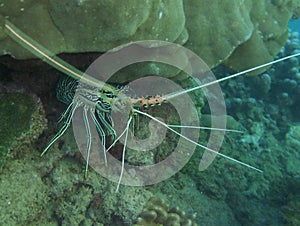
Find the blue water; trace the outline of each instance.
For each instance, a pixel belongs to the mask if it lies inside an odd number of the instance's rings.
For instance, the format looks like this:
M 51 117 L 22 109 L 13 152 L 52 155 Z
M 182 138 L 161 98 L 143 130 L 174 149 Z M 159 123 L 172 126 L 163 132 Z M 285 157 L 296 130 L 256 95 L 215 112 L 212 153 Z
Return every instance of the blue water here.
M 294 31 L 298 31 L 299 33 L 300 29 L 300 19 L 296 19 L 298 20 L 290 20 L 289 24 L 289 28 Z

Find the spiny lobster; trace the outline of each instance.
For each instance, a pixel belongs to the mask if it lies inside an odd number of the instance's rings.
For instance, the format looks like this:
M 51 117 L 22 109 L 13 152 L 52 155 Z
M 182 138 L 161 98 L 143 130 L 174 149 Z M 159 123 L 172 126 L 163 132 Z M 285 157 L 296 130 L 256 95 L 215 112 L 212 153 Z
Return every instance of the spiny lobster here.
M 165 123 L 147 113 L 142 111 L 144 107 L 159 105 L 181 95 L 192 92 L 247 73 L 300 55 L 300 53 L 298 53 L 240 72 L 234 74 L 205 84 L 183 90 L 182 91 L 161 96 L 142 97 L 134 98 L 122 94 L 123 90 L 114 87 L 104 82 L 97 80 L 90 76 L 82 72 L 55 56 L 49 51 L 21 31 L 6 19 L 5 26 L 8 35 L 13 39 L 38 57 L 71 78 L 60 81 L 58 95 L 61 101 L 69 105 L 59 120 L 64 120 L 64 124 L 41 153 L 41 156 L 45 154 L 54 142 L 55 142 L 64 134 L 71 123 L 72 118 L 75 112 L 79 107 L 83 107 L 83 120 L 86 128 L 87 138 L 85 176 L 87 176 L 89 163 L 91 143 L 91 136 L 88 115 L 92 118 L 102 142 L 104 155 L 105 158 L 108 150 L 115 145 L 118 140 L 125 134 L 125 139 L 122 157 L 122 167 L 118 183 L 117 190 L 119 189 L 124 169 L 124 161 L 127 138 L 130 125 L 133 119 L 133 115 L 143 115 L 151 119 L 188 141 L 215 154 L 257 171 L 262 172 L 261 170 L 248 164 L 220 153 L 212 149 L 198 143 L 179 133 L 174 127 L 187 128 L 193 128 L 192 126 L 184 125 L 173 126 Z M 111 113 L 113 105 L 118 105 L 117 102 L 123 102 L 122 97 L 130 102 L 130 112 L 126 127 L 119 137 L 117 137 Z M 109 148 L 106 149 L 106 138 L 109 134 L 112 138 L 112 142 Z M 224 129 L 227 131 L 239 132 L 240 131 L 228 130 Z M 218 130 L 218 128 L 209 128 L 213 130 Z M 78 95 L 74 96 L 75 90 Z M 196 127 L 205 129 L 205 127 Z M 81 81 L 80 85 L 77 80 Z

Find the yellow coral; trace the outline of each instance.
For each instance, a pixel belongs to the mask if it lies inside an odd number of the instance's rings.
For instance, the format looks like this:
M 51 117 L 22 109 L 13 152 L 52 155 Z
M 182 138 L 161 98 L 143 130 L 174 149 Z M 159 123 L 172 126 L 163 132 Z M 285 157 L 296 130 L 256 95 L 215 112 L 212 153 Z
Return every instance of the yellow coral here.
M 140 215 L 135 226 L 194 226 L 198 225 L 195 222 L 196 214 L 193 214 L 187 217 L 186 216 L 185 212 L 176 207 L 169 209 L 169 207 L 165 202 L 165 201 L 159 198 L 155 197 L 152 197 L 148 202 L 144 208 L 143 212 Z

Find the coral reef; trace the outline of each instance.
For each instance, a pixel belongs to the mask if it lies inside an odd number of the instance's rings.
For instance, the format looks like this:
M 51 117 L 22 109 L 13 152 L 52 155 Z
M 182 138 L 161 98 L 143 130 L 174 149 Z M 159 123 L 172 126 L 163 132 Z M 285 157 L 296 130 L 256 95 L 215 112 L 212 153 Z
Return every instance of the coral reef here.
M 93 221 L 85 216 L 88 207 L 93 197 L 91 189 L 87 187 L 82 186 L 78 186 L 75 190 L 74 193 L 76 194 L 69 196 L 65 195 L 65 197 L 61 197 L 63 201 L 57 202 L 57 205 L 55 209 L 55 215 L 60 219 L 61 225 L 92 225 Z
M 156 197 L 152 197 L 147 203 L 143 211 L 138 219 L 136 224 L 133 225 L 138 226 L 152 226 L 156 225 L 173 226 L 196 226 L 195 220 L 196 214 L 193 214 L 187 217 L 185 216 L 185 212 L 176 207 L 170 209 L 168 205 L 161 199 Z
M 195 213 L 197 214 L 194 222 L 198 225 L 228 225 L 235 226 L 239 225 L 232 211 L 229 207 L 224 200 L 217 200 L 208 196 L 203 190 L 199 189 L 195 183 L 199 182 L 192 177 L 200 174 L 197 168 L 195 172 L 191 169 L 188 174 L 180 172 L 169 179 L 158 184 L 149 190 L 154 193 L 154 197 L 158 197 L 162 199 L 167 203 L 169 203 L 172 207 L 177 206 L 180 210 L 184 210 L 187 216 L 191 216 Z
M 300 75 L 299 70 L 300 62 L 298 58 L 293 58 L 288 61 L 274 66 L 269 72 L 271 78 L 274 82 L 272 84 L 272 93 L 270 93 L 271 98 L 278 103 L 278 105 L 284 109 L 287 109 L 287 111 L 291 111 L 293 119 L 291 120 L 300 120 L 298 113 L 300 109 L 298 104 L 300 100 Z M 289 34 L 289 38 L 285 46 L 278 55 L 278 58 L 286 56 L 292 54 L 300 52 L 299 41 L 299 32 L 292 32 Z
M 24 152 L 18 155 L 18 159 L 9 158 L 0 177 L 1 181 L 0 198 L 0 224 L 7 225 L 92 225 L 132 225 L 133 220 L 137 218 L 143 207 L 149 198 L 154 195 L 143 187 L 137 187 L 121 186 L 119 192 L 115 194 L 116 184 L 109 181 L 90 169 L 89 176 L 85 181 L 83 178 L 83 170 L 84 162 L 81 157 L 75 143 L 72 133 L 68 133 L 65 137 L 61 150 L 56 146 L 51 150 L 51 154 L 43 158 L 40 157 L 39 152 L 31 147 L 27 147 Z
M 7 86 L 0 86 L 0 90 L 3 92 L 0 95 L 1 100 L 0 107 L 0 169 L 3 164 L 5 159 L 8 155 L 13 156 L 19 153 L 10 151 L 15 150 L 21 151 L 35 142 L 41 134 L 47 127 L 47 121 L 45 117 L 45 113 L 42 105 L 40 99 L 36 96 L 32 94 L 25 94 L 25 92 L 20 90 L 18 91 L 16 87 L 12 88 L 7 83 Z
M 300 215 L 299 211 L 300 207 L 300 201 L 294 200 L 292 201 L 290 201 L 287 205 L 283 206 L 282 210 L 283 212 L 283 216 L 286 221 L 286 225 L 292 226 L 296 226 L 300 225 Z
M 6 163 L 0 175 L 1 184 L 0 187 L 0 225 L 55 225 L 51 219 L 46 219 L 50 199 L 48 195 L 48 186 L 44 184 L 37 168 L 37 166 L 40 161 L 40 155 L 31 147 L 27 147 L 24 152 L 18 154 L 19 159 L 14 159 L 10 158 L 6 160 Z
M 51 151 L 49 162 L 56 162 L 56 165 L 49 165 L 43 172 L 44 183 L 48 185 L 53 207 L 49 208 L 56 213 L 55 214 L 61 223 L 68 225 L 72 223 L 86 223 L 90 225 L 89 223 L 111 225 L 111 224 L 120 225 L 131 225 L 133 220 L 137 218 L 138 214 L 142 211 L 143 206 L 152 195 L 152 193 L 148 191 L 143 187 L 137 187 L 121 186 L 119 192 L 115 194 L 116 184 L 109 181 L 101 176 L 92 169 L 89 170 L 89 176 L 85 181 L 83 178 L 83 171 L 84 161 L 80 155 L 74 139 L 73 134 L 69 132 L 64 139 L 65 143 L 62 148 L 63 156 L 57 151 Z
M 6 157 L 0 177 L 0 225 L 125 225 L 197 225 L 284 225 L 299 225 L 299 151 L 300 147 L 299 106 L 299 60 L 295 58 L 274 66 L 259 77 L 242 77 L 222 83 L 229 114 L 229 129 L 248 131 L 241 134 L 232 134 L 228 133 L 221 150 L 225 154 L 262 169 L 264 173 L 260 174 L 218 157 L 206 171 L 198 172 L 198 165 L 203 153 L 199 149 L 183 170 L 167 180 L 153 186 L 141 187 L 121 186 L 119 192 L 115 193 L 116 184 L 109 181 L 90 169 L 88 179 L 83 179 L 84 163 L 70 131 L 42 158 L 38 155 L 42 145 L 32 144 L 44 129 L 46 124 L 44 113 L 38 97 L 15 91 L 1 93 L 0 114 L 1 125 L 0 133 L 1 155 L 0 164 Z M 256 54 L 262 54 L 260 60 L 267 60 L 277 52 L 286 37 L 286 21 L 293 13 L 296 1 L 283 1 L 279 0 L 265 1 L 224 1 L 218 5 L 207 0 L 193 1 L 194 5 L 188 5 L 190 1 L 177 1 L 171 4 L 166 1 L 160 1 L 161 5 L 145 0 L 143 9 L 138 1 L 133 1 L 134 7 L 132 8 L 123 3 L 116 4 L 112 1 L 98 1 L 103 10 L 104 23 L 110 24 L 114 19 L 119 26 L 85 27 L 77 23 L 79 28 L 64 22 L 75 14 L 78 21 L 85 19 L 95 21 L 97 7 L 91 7 L 97 1 L 71 1 L 68 6 L 66 1 L 59 1 L 66 6 L 57 9 L 58 1 L 19 1 L 13 6 L 5 0 L 0 3 L 0 14 L 7 16 L 23 30 L 56 53 L 64 51 L 92 51 L 99 44 L 97 51 L 103 51 L 115 45 L 135 39 L 149 38 L 158 38 L 183 43 L 205 56 L 210 66 L 218 65 L 222 62 L 236 70 L 256 64 Z M 56 75 L 46 67 L 37 72 L 37 63 L 31 73 L 19 68 L 19 64 L 14 61 L 9 69 L 5 68 L 1 60 L 0 71 L 20 69 L 19 77 L 12 73 L 10 78 L 15 81 L 24 81 L 29 77 L 36 82 L 31 85 L 47 103 L 49 118 L 56 117 L 58 103 L 50 102 L 45 97 L 46 87 L 52 87 L 46 77 Z M 164 160 L 172 151 L 177 138 L 169 135 L 168 140 L 147 155 L 127 151 L 125 161 L 134 164 L 152 164 Z M 4 18 L 0 15 L 0 45 L 3 52 L 22 58 L 30 57 L 27 52 L 7 38 L 3 30 Z M 291 33 L 287 45 L 279 52 L 279 58 L 299 51 L 298 33 Z M 169 114 L 168 120 L 177 122 L 176 114 L 172 114 L 173 109 L 165 105 L 156 109 L 149 109 L 150 114 Z M 43 23 L 36 23 L 35 27 L 28 26 L 33 17 L 43 16 Z M 169 208 L 162 199 L 152 198 L 147 205 L 147 200 L 153 196 L 160 197 L 178 208 Z M 203 105 L 201 94 L 197 93 L 190 97 L 198 100 L 200 109 Z M 200 125 L 209 126 L 210 118 L 204 114 Z M 201 130 L 201 144 L 205 144 L 208 133 Z M 223 75 L 230 72 L 219 66 L 215 71 Z M 182 210 L 188 213 L 197 213 L 197 216 L 186 217 Z M 212 14 L 205 5 L 209 5 L 218 15 Z M 86 68 L 80 54 L 80 68 Z M 242 50 L 248 51 L 253 48 L 250 55 L 243 55 Z M 214 23 L 219 29 L 212 29 L 208 22 Z M 38 84 L 38 74 L 43 84 L 42 88 Z M 139 135 L 143 136 L 148 132 L 145 128 Z M 115 149 L 116 157 L 120 154 L 120 150 Z M 10 149 L 12 157 L 6 158 Z M 80 35 L 76 36 L 71 34 L 80 31 Z M 115 35 L 116 30 L 120 31 L 120 36 Z M 214 50 L 208 48 L 207 44 L 213 46 Z M 169 74 L 167 68 L 162 74 Z M 237 65 L 239 56 L 242 63 Z M 200 20 L 192 21 L 195 16 Z M 177 20 L 171 20 L 176 14 Z M 100 38 L 98 32 L 105 35 Z M 221 17 L 224 13 L 228 18 Z M 85 40 L 82 45 L 79 40 Z M 6 79 L 0 78 L 1 83 Z M 17 7 L 20 11 L 12 8 Z
M 288 35 L 288 29 L 287 25 L 289 20 L 292 16 L 295 9 L 299 4 L 298 0 L 293 0 L 289 1 L 248 1 L 251 5 L 251 9 L 250 14 L 251 20 L 254 25 L 254 29 L 249 39 L 235 49 L 233 53 L 225 62 L 226 66 L 237 71 L 250 68 L 258 65 L 264 63 L 271 61 L 275 55 L 277 55 L 280 50 L 285 43 Z M 258 74 L 266 69 L 256 70 L 254 74 Z M 243 1 L 243 5 L 247 1 Z
M 96 212 L 93 213 L 98 215 L 102 221 L 108 225 L 112 224 L 119 225 L 124 224 L 128 225 L 132 225 L 134 219 L 136 219 L 138 215 L 141 211 L 147 200 L 152 196 L 153 196 L 151 192 L 147 191 L 144 187 L 127 187 L 121 188 L 117 195 L 115 192 L 115 183 L 106 188 L 109 192 L 103 196 L 100 208 L 101 215 Z
M 248 4 L 249 1 L 238 0 L 233 2 L 229 0 L 218 2 L 220 1 L 214 1 L 204 0 L 198 1 L 189 0 L 184 1 L 184 5 L 186 16 L 186 24 L 189 35 L 189 38 L 185 46 L 192 50 L 204 60 L 209 67 L 213 67 L 219 64 L 230 56 L 236 47 L 240 45 L 249 39 L 253 31 L 253 25 L 250 16 L 251 4 Z
M 292 58 L 284 62 L 275 65 L 262 75 L 258 76 L 253 76 L 245 78 L 238 78 L 232 81 L 225 82 L 223 85 L 225 91 L 227 108 L 232 116 L 235 116 L 237 119 L 244 120 L 244 114 L 247 114 L 247 121 L 249 124 L 245 127 L 249 130 L 256 131 L 257 134 L 261 131 L 258 127 L 264 127 L 262 123 L 260 126 L 257 123 L 256 128 L 252 128 L 254 121 L 264 121 L 264 124 L 275 130 L 277 126 L 281 130 L 276 133 L 286 134 L 289 130 L 289 128 L 292 121 L 299 121 L 299 108 L 298 103 L 300 99 L 300 89 L 299 58 Z M 299 52 L 299 41 L 297 32 L 293 32 L 289 34 L 289 38 L 286 45 L 281 50 L 277 57 L 277 58 L 281 58 L 285 56 Z M 226 70 L 222 70 L 225 68 L 220 68 L 221 71 L 216 70 L 214 74 L 226 74 Z
M 18 4 L 14 7 L 7 1 L 2 1 L 0 8 L 0 14 L 4 17 L 8 18 L 27 34 L 49 49 L 55 54 L 63 52 L 89 52 L 93 51 L 104 52 L 123 43 L 125 43 L 135 40 L 154 39 L 167 40 L 172 42 L 178 39 L 182 43 L 187 39 L 181 36 L 187 36 L 184 26 L 185 20 L 182 2 L 181 0 L 172 1 L 172 3 L 165 1 L 154 2 L 149 0 L 141 2 L 137 0 L 131 1 L 129 5 L 127 2 L 105 1 L 47 1 L 43 0 L 38 2 L 30 1 L 18 1 Z M 2 54 L 9 53 L 18 58 L 29 58 L 33 56 L 16 45 L 10 40 L 7 39 L 0 43 Z M 33 17 L 37 21 L 42 21 L 42 23 L 36 23 L 33 28 L 31 21 Z
M 184 44 L 199 55 L 211 68 L 223 63 L 235 70 L 240 70 L 254 66 L 260 63 L 268 61 L 277 54 L 287 38 L 287 24 L 289 19 L 296 14 L 299 7 L 299 0 L 275 1 L 266 0 L 260 1 L 245 0 L 213 2 L 208 0 L 194 1 L 186 1 L 178 0 L 170 2 L 165 0 L 159 1 L 131 1 L 129 5 L 127 2 L 103 1 L 46 1 L 17 1 L 13 8 L 8 0 L 3 0 L 0 6 L 0 46 L 3 54 L 9 54 L 20 59 L 30 58 L 32 55 L 7 37 L 3 28 L 4 18 L 8 18 L 23 31 L 56 54 L 64 52 L 103 52 L 122 44 L 138 40 L 157 39 Z M 38 22 L 32 26 L 32 17 Z
M 226 201 L 233 211 L 236 219 L 244 225 L 278 224 L 279 221 L 283 226 L 285 221 L 280 214 L 282 207 L 288 205 L 288 201 L 296 200 L 300 193 L 291 188 L 294 183 L 294 187 L 299 187 L 299 136 L 299 109 L 296 103 L 299 99 L 299 83 L 297 78 L 299 73 L 298 59 L 294 58 L 271 68 L 261 75 L 236 78 L 220 84 L 225 95 L 228 114 L 234 117 L 241 126 L 243 133 L 239 134 L 228 133 L 220 151 L 225 154 L 262 169 L 264 173 L 258 174 L 218 158 L 214 162 L 203 174 L 196 174 L 197 164 L 202 156 L 197 151 L 183 172 L 189 174 L 196 182 L 198 189 L 213 198 Z M 280 58 L 290 54 L 298 52 L 298 34 L 290 33 L 288 43 L 279 54 Z M 225 76 L 232 73 L 223 67 L 219 67 L 215 70 L 215 74 Z M 209 112 L 204 107 L 203 112 Z M 281 97 L 284 92 L 286 98 Z

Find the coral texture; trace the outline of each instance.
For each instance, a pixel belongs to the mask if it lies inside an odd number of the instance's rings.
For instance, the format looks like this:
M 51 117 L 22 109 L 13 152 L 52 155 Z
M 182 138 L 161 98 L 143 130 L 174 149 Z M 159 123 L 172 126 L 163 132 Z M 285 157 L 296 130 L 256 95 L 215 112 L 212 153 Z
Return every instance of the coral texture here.
M 163 200 L 159 198 L 154 197 L 149 200 L 139 218 L 138 217 L 138 222 L 134 225 L 137 226 L 152 226 L 156 225 L 173 226 L 196 226 L 195 219 L 196 215 L 192 213 L 192 215 L 187 217 L 185 216 L 185 212 L 176 207 L 169 209 L 169 207 Z
M 10 153 L 11 150 L 21 150 L 25 147 L 31 145 L 35 141 L 36 141 L 41 134 L 47 127 L 47 122 L 43 108 L 40 99 L 34 95 L 30 95 L 21 93 L 14 91 L 16 92 L 6 93 L 2 93 L 0 96 L 1 100 L 0 105 L 0 169 L 4 162 L 5 158 L 9 155 L 13 155 L 18 153 Z M 4 88 L 0 86 L 0 91 L 5 92 Z
M 298 15 L 300 0 L 275 1 L 265 0 L 260 1 L 244 0 L 238 0 L 212 1 L 208 0 L 190 1 L 177 0 L 170 2 L 165 0 L 157 1 L 142 1 L 134 0 L 129 3 L 109 0 L 93 1 L 60 1 L 56 0 L 50 1 L 18 1 L 12 6 L 8 0 L 2 0 L 0 7 L 0 48 L 3 54 L 9 54 L 20 59 L 30 58 L 32 55 L 6 36 L 3 28 L 4 18 L 7 18 L 31 37 L 48 48 L 55 54 L 63 52 L 103 52 L 119 45 L 132 41 L 152 39 L 156 39 L 184 44 L 199 55 L 211 68 L 223 63 L 235 70 L 241 70 L 270 60 L 277 54 L 287 38 L 287 24 L 289 19 Z

